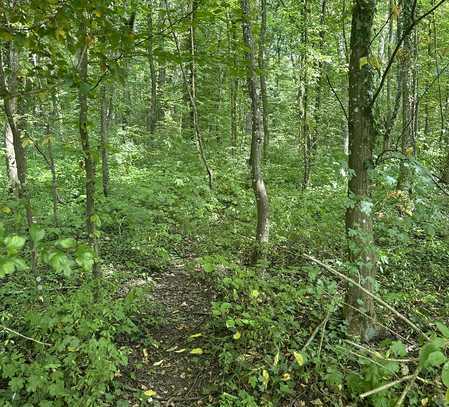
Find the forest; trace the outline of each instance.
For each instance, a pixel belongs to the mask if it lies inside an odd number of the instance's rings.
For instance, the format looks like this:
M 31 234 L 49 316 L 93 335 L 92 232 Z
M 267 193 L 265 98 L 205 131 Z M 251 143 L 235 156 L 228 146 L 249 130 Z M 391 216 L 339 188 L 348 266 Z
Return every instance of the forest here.
M 352 407 L 449 406 L 449 297 L 445 293 L 449 280 L 449 0 L 0 0 L 0 407 L 200 406 L 245 407 Z

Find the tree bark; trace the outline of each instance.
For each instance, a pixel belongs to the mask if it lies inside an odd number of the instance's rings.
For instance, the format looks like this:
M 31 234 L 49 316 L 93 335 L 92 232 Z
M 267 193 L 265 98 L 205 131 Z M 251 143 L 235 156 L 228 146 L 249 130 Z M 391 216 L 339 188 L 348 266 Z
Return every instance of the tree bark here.
M 90 143 L 88 128 L 88 90 L 85 89 L 88 87 L 88 61 L 89 45 L 85 26 L 83 26 L 80 39 L 79 58 L 78 64 L 79 68 L 79 75 L 80 85 L 78 99 L 79 97 L 79 131 L 82 150 L 84 157 L 85 183 L 86 197 L 85 203 L 86 229 L 89 241 L 95 253 L 95 259 L 93 269 L 93 274 L 98 277 L 100 273 L 98 262 L 98 248 L 97 237 L 95 203 L 95 164 Z
M 109 196 L 109 186 L 110 182 L 109 169 L 109 132 L 112 115 L 112 95 L 108 94 L 105 83 L 103 84 L 100 91 L 101 95 L 101 110 L 100 133 L 100 142 L 102 169 L 102 178 L 103 194 L 105 197 Z
M 416 29 L 409 35 L 407 35 L 403 42 L 403 51 L 401 54 L 401 81 L 402 103 L 402 122 L 401 145 L 401 150 L 404 155 L 410 157 L 414 157 L 416 152 L 415 150 L 416 130 L 416 103 L 417 99 L 415 82 L 416 72 L 416 57 L 414 36 L 416 35 Z M 401 160 L 400 165 L 397 189 L 411 192 L 412 184 L 412 172 L 410 164 Z M 416 4 L 416 0 L 404 0 L 402 14 L 402 31 L 404 32 L 407 28 L 413 24 L 415 18 Z
M 309 100 L 309 86 L 308 51 L 309 35 L 308 26 L 309 22 L 308 19 L 309 15 L 308 4 L 308 0 L 303 0 L 303 11 L 302 54 L 300 60 L 300 69 L 302 74 L 299 79 L 298 98 L 299 128 L 299 142 L 302 147 L 303 163 L 303 174 L 302 187 L 304 191 L 307 187 L 310 181 L 311 161 L 311 148 L 312 142 L 310 132 L 308 113 L 309 108 L 308 104 Z
M 252 135 L 251 133 L 251 169 L 252 185 L 255 195 L 257 211 L 256 244 L 255 260 L 259 259 L 265 250 L 265 247 L 269 240 L 269 206 L 268 197 L 262 174 L 263 127 L 261 110 L 259 103 L 260 98 L 259 89 L 259 79 L 257 75 L 257 68 L 255 54 L 255 49 L 250 18 L 251 14 L 249 0 L 241 0 L 243 37 L 246 48 L 248 93 L 251 101 Z
M 150 72 L 150 79 L 151 83 L 150 94 L 150 101 L 148 121 L 148 127 L 150 134 L 154 134 L 154 133 L 158 119 L 158 111 L 157 88 L 157 74 L 155 66 L 153 48 L 154 44 L 153 43 L 153 1 L 149 0 L 148 21 L 148 57 Z
M 262 107 L 262 117 L 264 137 L 263 148 L 264 157 L 266 157 L 268 153 L 270 140 L 269 123 L 269 112 L 267 88 L 267 68 L 266 45 L 267 19 L 267 0 L 261 0 L 261 21 L 259 37 L 259 44 L 258 61 L 260 73 L 260 88 Z
M 9 185 L 11 191 L 18 197 L 19 193 L 19 180 L 14 147 L 14 139 L 12 129 L 7 119 L 5 126 L 5 141 L 6 163 Z M 18 66 L 17 55 L 13 43 L 10 42 L 7 52 L 9 57 L 7 58 L 10 70 L 9 85 L 9 89 L 12 93 L 17 91 L 17 72 Z M 10 109 L 14 117 L 17 112 L 17 97 L 12 97 L 9 101 Z
M 368 291 L 373 291 L 376 272 L 376 265 L 370 197 L 370 179 L 369 174 L 373 161 L 374 130 L 371 97 L 373 78 L 372 69 L 369 63 L 363 63 L 369 55 L 375 9 L 375 0 L 355 0 L 352 15 L 352 24 L 350 46 L 351 52 L 349 70 L 349 155 L 348 165 L 351 176 L 348 183 L 348 192 L 350 201 L 346 213 L 346 227 L 349 250 L 349 259 L 353 268 L 357 269 L 357 279 Z M 375 334 L 375 326 L 373 322 L 375 315 L 373 299 L 357 287 L 349 285 L 345 301 L 350 305 L 345 310 L 345 314 L 348 325 L 348 333 L 359 336 L 364 340 L 371 340 Z

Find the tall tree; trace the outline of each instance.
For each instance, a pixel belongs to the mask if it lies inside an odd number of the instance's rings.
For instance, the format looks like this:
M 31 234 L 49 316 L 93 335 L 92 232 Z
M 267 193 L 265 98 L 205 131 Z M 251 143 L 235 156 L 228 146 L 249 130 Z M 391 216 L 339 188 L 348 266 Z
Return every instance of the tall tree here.
M 148 120 L 148 128 L 151 134 L 154 133 L 158 118 L 157 81 L 157 73 L 155 65 L 154 56 L 153 23 L 153 1 L 149 0 L 148 9 L 148 16 L 147 18 L 148 22 L 147 26 L 148 30 L 148 57 L 150 73 L 150 80 L 151 84 L 150 93 L 150 102 Z
M 78 71 L 79 79 L 79 92 L 78 96 L 79 106 L 79 131 L 82 150 L 84 157 L 85 183 L 86 196 L 85 205 L 85 214 L 86 230 L 88 237 L 96 256 L 98 256 L 98 252 L 95 204 L 95 191 L 96 187 L 95 174 L 95 163 L 88 130 L 88 93 L 90 87 L 88 81 L 88 65 L 89 47 L 90 39 L 87 32 L 87 19 L 83 11 L 81 12 L 82 22 L 80 29 Z M 99 274 L 99 269 L 97 259 L 95 259 L 93 272 L 95 276 Z
M 267 25 L 267 0 L 260 0 L 260 15 L 261 17 L 259 39 L 258 61 L 260 73 L 260 87 L 262 107 L 262 117 L 264 137 L 264 156 L 267 156 L 270 141 L 269 124 L 269 113 L 267 87 L 267 58 L 266 53 L 267 45 L 266 47 Z
M 371 211 L 370 190 L 370 170 L 373 164 L 374 125 L 371 99 L 373 79 L 372 68 L 368 62 L 370 54 L 370 49 L 376 2 L 372 0 L 354 0 L 350 45 L 349 82 L 349 156 L 348 165 L 350 172 L 350 178 L 348 184 L 348 191 L 350 203 L 346 211 L 346 228 L 349 250 L 349 259 L 353 268 L 357 270 L 359 280 L 366 289 L 373 291 L 376 272 L 376 261 L 373 234 L 373 223 Z M 365 340 L 371 339 L 375 333 L 375 326 L 373 322 L 375 315 L 373 299 L 358 287 L 349 285 L 346 300 L 348 305 L 345 311 L 349 334 L 358 335 Z
M 416 123 L 417 118 L 416 113 L 417 104 L 416 83 L 416 28 L 409 34 L 404 37 L 401 55 L 401 73 L 400 77 L 402 97 L 402 118 L 401 149 L 403 154 L 410 157 L 415 157 Z M 401 26 L 404 33 L 407 29 L 414 24 L 417 0 L 404 0 L 403 5 Z M 409 164 L 401 160 L 400 165 L 398 181 L 398 189 L 407 191 L 411 191 L 412 173 L 411 168 Z
M 269 240 L 269 207 L 268 196 L 265 185 L 262 172 L 263 127 L 260 105 L 260 98 L 259 79 L 257 75 L 257 67 L 255 53 L 255 45 L 252 32 L 250 0 L 241 0 L 243 37 L 246 48 L 247 70 L 247 84 L 249 97 L 251 101 L 251 116 L 252 122 L 251 145 L 251 168 L 252 186 L 255 194 L 257 213 L 256 242 L 256 259 L 260 257 L 264 250 Z

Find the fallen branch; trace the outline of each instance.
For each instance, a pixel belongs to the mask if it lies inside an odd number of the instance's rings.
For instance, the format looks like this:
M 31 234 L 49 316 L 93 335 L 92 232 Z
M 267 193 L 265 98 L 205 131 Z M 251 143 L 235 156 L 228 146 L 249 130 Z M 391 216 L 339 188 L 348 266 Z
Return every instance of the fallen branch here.
M 10 333 L 20 337 L 28 340 L 39 344 L 48 346 L 52 346 L 52 344 L 44 342 L 42 342 L 33 338 L 26 336 L 14 330 L 2 325 L 0 325 L 0 329 L 4 330 Z
M 408 380 L 413 379 L 414 375 L 408 375 L 403 377 L 392 382 L 390 382 L 379 387 L 371 390 L 367 392 L 363 393 L 359 396 L 362 399 L 378 393 L 388 389 L 396 385 Z
M 392 312 L 399 318 L 405 322 L 416 331 L 423 336 L 427 340 L 431 340 L 419 327 L 398 311 L 375 294 L 371 292 L 364 287 L 353 279 L 338 271 L 317 259 L 313 257 L 303 253 L 303 257 L 315 263 L 331 273 L 348 282 L 354 285 L 364 292 L 384 307 L 388 309 Z
M 411 389 L 417 378 L 420 372 L 421 368 L 419 365 L 418 365 L 410 380 L 407 385 L 404 389 L 402 393 L 395 406 L 396 407 L 401 407 L 407 395 Z

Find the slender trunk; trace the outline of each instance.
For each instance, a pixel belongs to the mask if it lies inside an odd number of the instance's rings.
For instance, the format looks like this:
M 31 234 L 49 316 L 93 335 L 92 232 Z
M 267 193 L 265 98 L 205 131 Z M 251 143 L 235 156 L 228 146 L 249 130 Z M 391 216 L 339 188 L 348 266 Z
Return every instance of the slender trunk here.
M 315 131 L 312 137 L 312 151 L 316 150 L 318 139 L 317 141 L 317 136 L 319 127 L 321 120 L 321 104 L 323 84 L 324 70 L 324 66 L 322 61 L 320 60 L 318 64 L 318 72 L 317 87 L 315 101 L 314 113 Z M 325 44 L 325 22 L 326 14 L 327 0 L 321 0 L 320 22 L 319 43 L 319 50 L 321 54 Z
M 10 189 L 17 198 L 19 195 L 19 180 L 14 147 L 14 139 L 12 129 L 7 119 L 5 126 L 5 142 L 6 162 L 9 185 Z M 10 68 L 9 85 L 10 91 L 15 92 L 17 89 L 17 73 L 18 65 L 17 56 L 12 42 L 11 42 L 7 51 L 8 55 L 7 60 Z M 14 97 L 9 99 L 9 103 L 12 114 L 15 116 L 17 112 L 17 98 Z
M 243 37 L 247 52 L 246 50 L 248 85 L 248 92 L 251 103 L 252 133 L 251 136 L 251 169 L 252 185 L 255 195 L 257 211 L 256 248 L 255 256 L 256 260 L 265 252 L 265 247 L 269 239 L 269 208 L 268 197 L 262 174 L 263 127 L 261 110 L 259 103 L 259 79 L 257 75 L 257 67 L 255 55 L 255 47 L 250 19 L 251 14 L 249 0 L 241 0 Z
M 191 55 L 190 86 L 188 77 L 183 65 L 180 62 L 180 67 L 185 87 L 187 90 L 189 100 L 189 104 L 192 114 L 193 131 L 196 139 L 196 143 L 200 159 L 207 173 L 209 189 L 212 189 L 213 183 L 213 177 L 211 168 L 209 166 L 207 159 L 201 132 L 198 121 L 197 99 L 196 92 L 196 74 L 195 70 L 196 66 L 195 41 L 195 13 L 191 12 L 190 31 Z M 178 39 L 175 32 L 171 31 L 174 41 L 179 58 L 181 55 L 181 51 Z M 196 0 L 192 0 L 191 9 L 195 10 L 197 6 Z M 170 26 L 172 25 L 169 17 L 168 17 Z M 168 5 L 166 0 L 166 5 L 168 10 Z
M 343 120 L 341 126 L 342 141 L 344 154 L 347 156 L 349 155 L 349 133 L 348 122 L 346 118 L 342 114 Z M 344 65 L 348 62 L 348 58 L 346 54 L 346 49 L 344 41 L 343 35 L 340 35 L 338 39 L 338 43 L 339 59 L 341 64 Z M 345 94 L 343 103 L 347 104 L 347 94 Z
M 302 73 L 299 80 L 298 99 L 299 121 L 299 142 L 302 147 L 303 159 L 303 173 L 302 188 L 305 190 L 308 186 L 310 180 L 311 160 L 311 148 L 312 142 L 310 133 L 308 113 L 309 108 L 308 104 L 309 100 L 309 89 L 308 48 L 309 35 L 308 28 L 309 21 L 308 0 L 304 0 L 303 7 L 303 24 L 302 41 L 303 47 L 300 65 L 300 69 Z
M 236 31 L 236 25 L 234 20 L 231 18 L 230 25 L 228 22 L 228 51 L 229 59 L 233 61 L 233 66 L 229 68 L 229 79 L 230 101 L 230 139 L 232 147 L 236 147 L 237 143 L 237 121 L 238 123 L 237 105 L 238 79 L 234 73 L 234 69 L 237 65 L 237 55 L 236 48 L 237 44 Z
M 402 121 L 401 150 L 404 155 L 411 157 L 415 157 L 415 145 L 416 133 L 415 129 L 416 119 L 415 115 L 416 111 L 416 87 L 414 82 L 416 66 L 415 56 L 416 56 L 413 38 L 417 31 L 415 30 L 403 40 L 403 57 L 401 63 L 401 80 L 402 102 Z M 411 192 L 412 184 L 412 171 L 409 164 L 402 160 L 400 165 L 397 189 Z M 404 0 L 402 15 L 402 31 L 406 30 L 413 23 L 415 16 L 415 0 Z
M 106 85 L 103 84 L 100 91 L 101 93 L 101 109 L 100 132 L 100 147 L 101 151 L 102 173 L 102 178 L 103 194 L 106 198 L 109 194 L 109 186 L 110 182 L 109 169 L 109 130 L 111 121 L 112 111 L 112 95 L 108 95 Z
M 54 120 L 57 116 L 55 95 L 52 98 L 52 103 L 53 107 L 51 116 L 47 117 L 47 151 L 49 168 L 51 173 L 52 180 L 52 184 L 51 191 L 52 195 L 53 217 L 55 226 L 59 226 L 58 213 L 58 203 L 59 199 L 58 195 L 57 178 L 56 167 L 54 159 L 52 138 L 55 131 Z
M 352 174 L 348 184 L 348 192 L 351 202 L 346 211 L 346 227 L 349 251 L 349 259 L 352 265 L 357 268 L 357 278 L 364 287 L 370 291 L 374 291 L 374 282 L 376 271 L 376 265 L 370 197 L 370 178 L 369 173 L 373 158 L 374 130 L 371 98 L 373 79 L 372 69 L 369 64 L 360 64 L 361 58 L 368 58 L 375 12 L 375 0 L 354 0 L 350 46 L 351 52 L 349 71 L 349 153 L 348 166 Z M 375 315 L 375 310 L 372 298 L 355 286 L 348 286 L 346 302 L 350 305 L 345 310 L 345 314 L 348 325 L 348 330 L 351 335 L 360 335 L 363 340 L 370 340 L 375 334 L 375 326 L 373 322 Z
M 17 97 L 12 97 L 4 96 L 4 109 L 12 140 L 14 155 L 17 173 L 17 196 L 24 206 L 27 224 L 29 231 L 33 223 L 33 214 L 31 202 L 27 186 L 27 162 L 24 148 L 22 143 L 21 132 L 16 119 L 15 114 L 17 106 Z M 12 73 L 8 84 L 6 81 L 3 58 L 3 53 L 0 52 L 0 90 L 5 94 L 9 93 L 17 94 L 17 74 L 19 62 L 19 55 L 12 42 L 10 42 L 9 49 L 8 64 Z M 37 266 L 37 253 L 33 242 L 31 244 L 32 270 L 34 272 Z
M 148 123 L 148 127 L 150 134 L 154 134 L 154 133 L 158 119 L 157 115 L 158 111 L 157 88 L 157 75 L 154 61 L 153 44 L 153 9 L 152 0 L 149 1 L 148 22 L 148 56 L 150 72 L 151 89 L 150 90 L 150 101 Z
M 195 47 L 196 46 L 195 41 L 196 30 L 195 23 L 197 3 L 197 0 L 191 0 L 190 7 L 190 23 L 189 32 L 186 38 L 186 43 L 185 47 L 191 58 L 190 62 L 187 66 L 187 69 L 184 68 L 186 78 L 183 98 L 185 107 L 187 107 L 187 110 L 183 111 L 181 127 L 184 138 L 192 138 L 195 132 L 194 113 L 192 106 L 190 102 L 190 97 L 194 92 L 195 66 L 193 58 L 196 52 Z
M 265 158 L 268 153 L 270 140 L 269 123 L 269 114 L 268 99 L 266 79 L 267 73 L 266 42 L 267 20 L 267 0 L 261 0 L 261 22 L 259 38 L 259 44 L 258 61 L 260 73 L 260 88 L 262 107 L 262 117 L 264 137 L 263 151 Z
M 165 116 L 165 112 L 163 104 L 163 91 L 165 86 L 166 76 L 166 67 L 162 60 L 158 62 L 157 83 L 156 106 L 157 118 L 159 122 L 163 121 Z M 163 30 L 165 15 L 163 8 L 163 4 L 164 0 L 160 0 L 160 10 L 158 14 L 157 31 L 160 32 Z M 158 46 L 161 51 L 164 47 L 164 36 L 160 36 L 158 39 Z
M 79 62 L 78 63 L 80 84 L 85 86 L 80 86 L 79 93 L 79 130 L 81 145 L 84 157 L 85 180 L 86 198 L 85 202 L 86 232 L 95 254 L 95 259 L 93 271 L 94 275 L 98 277 L 100 273 L 98 262 L 98 252 L 95 204 L 95 164 L 90 143 L 88 128 L 88 92 L 85 88 L 88 83 L 88 40 L 84 26 L 81 33 Z

